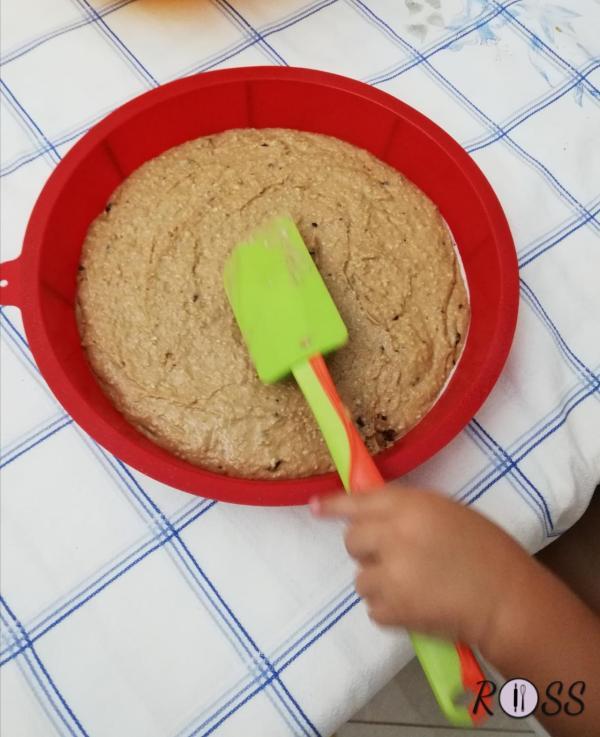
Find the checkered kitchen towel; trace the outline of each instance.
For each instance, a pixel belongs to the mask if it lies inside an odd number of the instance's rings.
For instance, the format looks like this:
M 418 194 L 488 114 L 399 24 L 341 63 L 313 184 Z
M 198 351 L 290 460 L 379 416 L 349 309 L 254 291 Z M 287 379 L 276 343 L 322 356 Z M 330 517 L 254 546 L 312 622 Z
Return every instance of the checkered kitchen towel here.
M 315 67 L 359 78 L 403 99 L 439 123 L 463 144 L 488 176 L 506 210 L 518 246 L 522 300 L 515 345 L 504 374 L 485 407 L 452 444 L 410 478 L 439 487 L 490 515 L 533 551 L 561 533 L 583 512 L 600 474 L 600 139 L 600 6 L 597 0 L 489 0 L 5 0 L 2 5 L 2 259 L 17 256 L 31 205 L 52 168 L 87 129 L 116 106 L 146 90 L 183 75 L 226 66 L 273 64 Z M 258 509 L 230 506 L 172 491 L 125 466 L 80 431 L 51 396 L 31 359 L 16 309 L 1 312 L 3 415 L 1 666 L 3 736 L 34 737 L 57 734 L 116 737 L 328 735 L 390 678 L 411 655 L 406 637 L 372 627 L 352 588 L 352 568 L 343 551 L 339 526 L 312 521 L 305 509 Z

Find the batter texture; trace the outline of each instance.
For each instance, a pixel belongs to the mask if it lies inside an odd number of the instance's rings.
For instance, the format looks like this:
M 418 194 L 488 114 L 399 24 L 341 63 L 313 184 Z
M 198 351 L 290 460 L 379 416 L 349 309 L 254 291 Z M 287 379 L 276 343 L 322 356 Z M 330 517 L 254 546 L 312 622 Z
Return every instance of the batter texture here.
M 285 129 L 233 130 L 185 143 L 142 165 L 117 189 L 104 211 L 91 225 L 83 249 L 79 277 L 77 313 L 82 342 L 96 375 L 116 406 L 142 433 L 177 455 L 206 468 L 231 475 L 259 478 L 298 477 L 331 470 L 332 463 L 313 417 L 292 379 L 264 387 L 257 377 L 224 292 L 222 275 L 225 259 L 235 245 L 270 217 L 288 213 L 295 221 L 349 329 L 349 344 L 327 359 L 331 373 L 371 453 L 387 447 L 419 421 L 437 397 L 459 355 L 469 320 L 468 298 L 448 230 L 433 203 L 399 173 L 365 151 L 330 137 Z

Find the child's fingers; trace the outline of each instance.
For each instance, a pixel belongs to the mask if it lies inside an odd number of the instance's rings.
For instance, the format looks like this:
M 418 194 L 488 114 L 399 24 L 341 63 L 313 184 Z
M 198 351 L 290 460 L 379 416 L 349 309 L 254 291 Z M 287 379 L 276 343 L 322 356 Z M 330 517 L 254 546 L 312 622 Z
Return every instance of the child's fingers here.
M 391 606 L 388 595 L 390 591 L 390 583 L 380 565 L 374 565 L 361 570 L 356 578 L 355 585 L 356 591 L 366 604 L 368 615 L 376 624 L 387 626 L 401 626 L 404 621 L 402 613 L 398 611 L 398 607 Z
M 383 602 L 374 602 L 372 605 L 368 606 L 368 615 L 371 620 L 377 624 L 383 626 L 399 626 L 397 615 Z
M 381 522 L 373 521 L 352 524 L 345 533 L 345 543 L 348 553 L 354 558 L 358 560 L 367 559 L 374 559 L 379 551 L 382 535 Z
M 381 585 L 380 576 L 378 572 L 378 567 L 376 564 L 363 567 L 358 573 L 355 580 L 355 589 L 357 593 L 361 598 L 372 602 L 381 598 Z
M 376 515 L 387 514 L 394 501 L 395 493 L 385 490 L 367 494 L 359 494 L 353 495 L 341 494 L 325 498 L 313 497 L 310 501 L 310 506 L 313 514 L 320 517 L 335 518 L 344 518 L 351 519 L 363 514 Z

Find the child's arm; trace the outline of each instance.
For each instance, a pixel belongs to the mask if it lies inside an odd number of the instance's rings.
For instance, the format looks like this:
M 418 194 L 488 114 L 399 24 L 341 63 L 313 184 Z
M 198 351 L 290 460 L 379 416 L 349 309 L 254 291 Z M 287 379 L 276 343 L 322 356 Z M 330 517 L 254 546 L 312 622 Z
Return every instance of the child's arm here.
M 536 715 L 555 737 L 593 737 L 599 734 L 600 716 L 600 620 L 575 595 L 501 529 L 476 512 L 433 492 L 404 487 L 392 488 L 369 495 L 340 496 L 314 501 L 311 505 L 317 516 L 346 518 L 349 523 L 346 535 L 346 548 L 359 565 L 356 585 L 358 593 L 365 599 L 372 619 L 381 625 L 398 626 L 460 640 L 478 648 L 486 659 L 507 677 L 526 678 L 537 685 L 543 703 L 547 684 L 561 680 L 565 685 L 561 700 L 568 700 L 567 690 L 574 681 L 585 681 L 585 711 L 577 716 L 561 715 L 546 717 L 538 707 Z

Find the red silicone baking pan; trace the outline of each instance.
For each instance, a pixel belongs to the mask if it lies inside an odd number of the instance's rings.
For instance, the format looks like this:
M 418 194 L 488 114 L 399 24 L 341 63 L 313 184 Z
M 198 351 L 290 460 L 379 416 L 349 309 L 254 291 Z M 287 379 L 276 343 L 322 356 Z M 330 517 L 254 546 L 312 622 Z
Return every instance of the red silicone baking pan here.
M 197 137 L 240 127 L 285 127 L 331 135 L 368 150 L 407 176 L 435 202 L 452 231 L 460 252 L 470 292 L 472 319 L 462 357 L 443 394 L 419 424 L 375 460 L 386 479 L 398 477 L 425 461 L 453 439 L 481 406 L 500 374 L 514 335 L 518 303 L 518 274 L 514 246 L 504 213 L 487 179 L 458 143 L 430 120 L 394 97 L 357 81 L 324 72 L 297 68 L 249 67 L 209 72 L 172 82 L 128 102 L 95 126 L 74 146 L 56 168 L 38 198 L 29 221 L 20 258 L 2 264 L 2 303 L 21 308 L 28 341 L 41 373 L 64 408 L 91 437 L 126 463 L 159 481 L 185 491 L 230 502 L 265 505 L 305 504 L 311 495 L 340 488 L 337 474 L 328 474 L 293 480 L 251 480 L 215 474 L 175 457 L 143 436 L 122 417 L 99 388 L 81 347 L 74 312 L 77 271 L 82 244 L 91 221 L 101 212 L 114 189 L 136 168 L 167 149 Z

